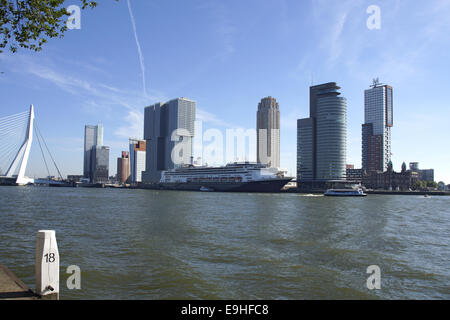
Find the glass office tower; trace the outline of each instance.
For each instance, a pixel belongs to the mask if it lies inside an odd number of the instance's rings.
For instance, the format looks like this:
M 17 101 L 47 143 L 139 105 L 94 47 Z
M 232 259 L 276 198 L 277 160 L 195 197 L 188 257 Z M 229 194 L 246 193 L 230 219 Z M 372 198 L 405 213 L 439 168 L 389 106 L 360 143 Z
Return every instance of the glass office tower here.
M 391 129 L 393 126 L 393 90 L 391 86 L 380 84 L 377 79 L 374 81 L 371 89 L 365 90 L 365 122 L 362 126 L 362 168 L 367 171 L 386 171 L 391 160 L 392 151 L 391 142 Z
M 84 156 L 83 177 L 92 179 L 93 169 L 93 149 L 97 146 L 103 146 L 103 126 L 100 124 L 96 126 L 90 125 L 85 125 L 84 148 Z
M 297 123 L 297 181 L 321 181 L 342 180 L 346 180 L 346 111 L 347 107 L 345 98 L 340 97 L 339 87 L 333 82 L 310 87 L 310 118 L 299 119 Z

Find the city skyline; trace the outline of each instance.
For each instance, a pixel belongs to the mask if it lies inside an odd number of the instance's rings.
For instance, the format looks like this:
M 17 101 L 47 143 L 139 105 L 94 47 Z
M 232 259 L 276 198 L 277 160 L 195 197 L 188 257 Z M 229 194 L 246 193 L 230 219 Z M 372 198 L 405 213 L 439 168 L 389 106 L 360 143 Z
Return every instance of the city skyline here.
M 281 115 L 281 165 L 295 175 L 296 157 L 296 119 L 307 117 L 308 87 L 313 84 L 335 81 L 342 86 L 348 109 L 348 162 L 361 168 L 361 126 L 364 122 L 364 91 L 376 77 L 395 88 L 396 122 L 392 142 L 394 168 L 398 170 L 403 162 L 420 162 L 422 167 L 435 169 L 436 180 L 450 181 L 450 170 L 447 165 L 450 155 L 445 144 L 431 137 L 445 135 L 449 110 L 445 95 L 446 80 L 442 72 L 448 64 L 442 55 L 450 45 L 445 35 L 450 29 L 447 17 L 450 12 L 450 5 L 440 1 L 431 1 L 426 7 L 418 3 L 381 3 L 382 25 L 380 30 L 368 30 L 365 23 L 368 16 L 365 11 L 370 2 L 333 4 L 318 2 L 269 2 L 260 5 L 198 1 L 196 5 L 180 4 L 186 17 L 158 34 L 155 30 L 161 18 L 146 22 L 145 13 L 157 11 L 163 16 L 171 10 L 171 3 L 132 3 L 137 32 L 142 50 L 147 78 L 145 96 L 142 89 L 140 64 L 137 55 L 135 40 L 126 4 L 103 4 L 91 12 L 82 12 L 82 29 L 69 31 L 64 39 L 51 40 L 41 53 L 32 53 L 21 50 L 15 55 L 5 52 L 0 55 L 0 65 L 5 73 L 0 76 L 0 86 L 6 91 L 4 115 L 24 111 L 31 102 L 35 104 L 40 128 L 46 136 L 64 175 L 82 173 L 82 126 L 87 123 L 103 123 L 106 128 L 105 144 L 111 146 L 110 173 L 115 174 L 115 157 L 128 148 L 128 137 L 136 136 L 142 139 L 143 107 L 176 96 L 190 96 L 198 103 L 197 118 L 205 121 L 205 127 L 227 128 L 231 127 L 254 128 L 254 105 L 264 96 L 274 96 L 283 108 Z M 30 160 L 29 176 L 45 176 L 45 170 L 34 147 Z M 177 53 L 173 44 L 179 40 L 186 46 L 181 55 Z M 108 37 L 99 37 L 113 32 L 120 41 L 120 48 Z M 115 18 L 116 24 L 103 25 L 99 22 L 111 15 Z M 179 28 L 186 19 L 198 21 L 185 30 Z M 275 44 L 262 52 L 263 36 Z M 241 15 L 233 16 L 231 12 L 252 13 L 249 20 L 244 21 Z M 271 12 L 284 19 L 272 19 L 268 25 L 265 17 Z M 167 46 L 172 49 L 163 55 L 153 48 Z M 382 46 L 389 38 L 390 48 Z

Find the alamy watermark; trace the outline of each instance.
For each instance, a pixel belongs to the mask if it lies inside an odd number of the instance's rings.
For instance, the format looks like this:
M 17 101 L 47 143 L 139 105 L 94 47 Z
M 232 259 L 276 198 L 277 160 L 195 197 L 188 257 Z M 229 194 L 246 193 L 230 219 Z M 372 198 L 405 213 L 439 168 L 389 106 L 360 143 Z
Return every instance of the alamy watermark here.
M 70 275 L 66 282 L 67 288 L 70 290 L 75 290 L 73 289 L 80 290 L 81 288 L 81 270 L 79 266 L 75 265 L 71 265 L 67 268 L 66 273 Z
M 194 164 L 222 165 L 220 164 L 240 161 L 245 161 L 254 162 L 258 160 L 262 163 L 269 163 L 272 152 L 269 148 L 274 148 L 279 140 L 280 133 L 280 129 L 246 129 L 242 128 L 226 129 L 225 132 L 215 128 L 209 128 L 203 132 L 203 124 L 200 119 L 195 122 L 195 135 L 185 128 L 178 128 L 171 133 L 170 139 L 173 143 L 171 154 L 171 160 L 176 165 L 191 164 L 192 160 L 190 156 L 196 156 L 202 160 L 199 164 L 197 159 Z M 190 154 L 193 149 L 194 153 Z M 257 160 L 254 156 L 257 155 Z
M 371 5 L 367 8 L 366 13 L 370 15 L 367 20 L 366 24 L 368 29 L 371 30 L 377 30 L 381 29 L 381 10 L 379 6 L 375 5 Z
M 372 266 L 367 267 L 366 273 L 370 275 L 366 281 L 366 285 L 369 290 L 380 290 L 381 288 L 381 270 L 379 266 L 375 265 L 370 265 Z
M 76 29 L 81 29 L 81 9 L 79 6 L 75 5 L 70 5 L 66 10 L 70 15 L 66 23 L 67 28 L 71 30 Z

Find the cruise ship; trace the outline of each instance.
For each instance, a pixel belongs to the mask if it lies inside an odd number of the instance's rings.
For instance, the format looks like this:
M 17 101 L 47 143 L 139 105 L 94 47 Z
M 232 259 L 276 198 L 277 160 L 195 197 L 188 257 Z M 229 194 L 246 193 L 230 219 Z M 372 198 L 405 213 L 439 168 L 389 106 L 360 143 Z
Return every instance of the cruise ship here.
M 294 178 L 285 176 L 286 171 L 275 168 L 270 168 L 262 164 L 246 162 L 241 163 L 235 162 L 222 167 L 190 166 L 163 171 L 159 185 L 161 189 L 178 190 L 211 191 L 248 192 L 278 192 L 289 182 Z

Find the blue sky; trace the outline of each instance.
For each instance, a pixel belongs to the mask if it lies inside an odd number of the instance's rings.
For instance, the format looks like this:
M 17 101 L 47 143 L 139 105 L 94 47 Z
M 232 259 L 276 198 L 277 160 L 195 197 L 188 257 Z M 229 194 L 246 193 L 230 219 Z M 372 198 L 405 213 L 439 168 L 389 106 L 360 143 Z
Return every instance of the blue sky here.
M 128 136 L 142 137 L 143 108 L 155 102 L 184 96 L 197 101 L 197 117 L 203 121 L 204 129 L 217 128 L 224 130 L 230 127 L 255 128 L 257 103 L 264 97 L 271 95 L 279 101 L 281 116 L 281 165 L 295 175 L 296 157 L 296 119 L 308 116 L 309 85 L 336 81 L 348 103 L 348 127 L 347 162 L 359 167 L 361 163 L 361 125 L 364 119 L 364 91 L 375 77 L 394 87 L 394 126 L 392 131 L 394 168 L 399 170 L 402 162 L 418 161 L 422 169 L 435 168 L 435 179 L 450 182 L 449 101 L 450 1 L 443 0 L 421 1 L 372 1 L 221 0 L 131 0 L 132 20 L 126 0 L 117 2 L 104 0 L 93 10 L 82 11 L 81 30 L 69 30 L 63 39 L 51 39 L 40 54 L 21 49 L 15 55 L 5 51 L 0 57 L 0 92 L 1 96 L 0 117 L 26 110 L 31 102 L 35 105 L 38 124 L 64 175 L 82 173 L 84 125 L 102 123 L 104 127 L 104 143 L 111 147 L 110 164 L 112 174 L 116 172 L 116 159 L 122 150 L 127 150 Z M 45 168 L 35 143 L 30 160 L 28 176 L 46 176 Z M 381 30 L 370 30 L 365 26 L 369 15 L 365 11 L 370 4 L 381 7 Z M 67 0 L 67 5 L 80 3 Z M 139 41 L 139 52 L 135 35 Z

